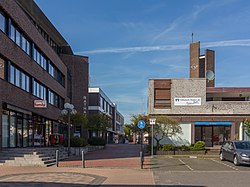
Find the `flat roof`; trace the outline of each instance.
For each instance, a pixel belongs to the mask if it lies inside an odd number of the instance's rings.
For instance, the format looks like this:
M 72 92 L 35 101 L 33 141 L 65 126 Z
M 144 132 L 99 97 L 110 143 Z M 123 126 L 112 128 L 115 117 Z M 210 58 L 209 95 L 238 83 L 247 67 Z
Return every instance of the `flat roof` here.
M 70 45 L 69 45 L 65 39 L 61 34 L 55 27 L 43 12 L 38 6 L 35 2 L 34 0 L 16 0 L 16 1 L 23 10 L 34 20 L 35 20 L 38 25 L 41 26 L 44 31 L 60 46 L 67 49 L 69 54 L 73 54 L 73 52 Z M 55 10 L 56 12 L 56 7 Z
M 207 93 L 244 93 L 249 92 L 250 94 L 250 87 L 207 87 L 206 90 Z

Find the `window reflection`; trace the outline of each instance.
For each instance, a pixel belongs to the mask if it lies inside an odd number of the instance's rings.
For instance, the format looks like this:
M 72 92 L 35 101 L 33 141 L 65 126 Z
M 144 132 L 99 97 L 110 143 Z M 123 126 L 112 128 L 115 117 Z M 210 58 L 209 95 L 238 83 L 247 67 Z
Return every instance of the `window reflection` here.
M 6 19 L 2 13 L 0 11 L 0 31 L 1 29 L 4 33 L 5 31 Z

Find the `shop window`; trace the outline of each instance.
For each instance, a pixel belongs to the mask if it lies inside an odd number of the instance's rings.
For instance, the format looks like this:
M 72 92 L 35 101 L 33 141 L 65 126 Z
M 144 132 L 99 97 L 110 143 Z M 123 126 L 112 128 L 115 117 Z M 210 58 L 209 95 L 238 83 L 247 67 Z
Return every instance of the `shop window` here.
M 9 116 L 5 114 L 3 114 L 2 117 L 2 147 L 8 147 L 9 131 Z
M 11 112 L 10 121 L 9 129 L 10 135 L 10 147 L 16 147 L 16 120 L 15 113 Z

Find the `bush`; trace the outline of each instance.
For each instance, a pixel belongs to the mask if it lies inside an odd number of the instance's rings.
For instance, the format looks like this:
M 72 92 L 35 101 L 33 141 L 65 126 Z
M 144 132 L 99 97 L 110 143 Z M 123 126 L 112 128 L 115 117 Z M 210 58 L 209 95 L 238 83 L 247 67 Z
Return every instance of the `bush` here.
M 167 144 L 163 145 L 164 146 L 160 149 L 163 151 L 168 151 L 173 150 L 174 146 L 171 144 Z
M 83 147 L 87 145 L 87 141 L 83 138 L 77 137 L 72 137 L 70 140 L 70 146 L 73 147 Z M 68 139 L 65 139 L 63 142 L 63 146 L 67 147 L 68 145 Z
M 190 146 L 190 149 L 193 150 L 204 150 L 205 148 L 205 142 L 203 141 L 197 141 L 195 144 Z
M 179 146 L 179 150 L 184 151 L 190 151 L 190 146 L 182 145 L 183 146 Z
M 102 138 L 96 137 L 88 139 L 88 143 L 91 145 L 96 146 L 105 146 L 106 144 L 106 140 Z

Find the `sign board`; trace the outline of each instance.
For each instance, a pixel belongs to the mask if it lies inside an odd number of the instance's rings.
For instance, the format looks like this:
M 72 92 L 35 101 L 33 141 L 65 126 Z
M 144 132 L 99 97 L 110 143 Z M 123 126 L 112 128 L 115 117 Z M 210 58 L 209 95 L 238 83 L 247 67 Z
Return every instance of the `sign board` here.
M 138 128 L 142 129 L 145 128 L 145 124 L 146 125 L 144 121 L 142 120 L 141 119 L 138 123 Z
M 34 100 L 34 107 L 37 108 L 47 108 L 47 101 L 45 100 Z
M 149 119 L 150 125 L 155 125 L 156 119 L 155 118 L 151 118 Z
M 201 106 L 201 98 L 174 98 L 174 106 Z

